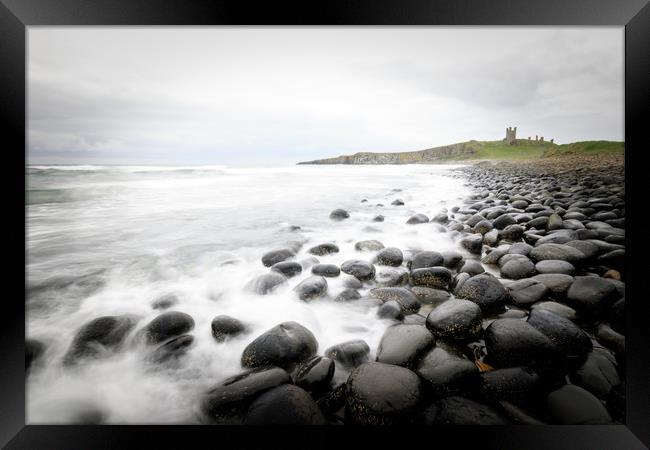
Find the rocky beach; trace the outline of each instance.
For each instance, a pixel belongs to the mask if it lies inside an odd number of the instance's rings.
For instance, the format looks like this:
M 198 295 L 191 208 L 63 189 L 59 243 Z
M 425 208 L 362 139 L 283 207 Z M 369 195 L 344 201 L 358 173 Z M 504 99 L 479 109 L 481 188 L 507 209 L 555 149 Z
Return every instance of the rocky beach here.
M 470 193 L 459 201 L 452 197 L 435 210 L 411 210 L 409 187 L 394 187 L 381 199 L 363 197 L 351 192 L 349 205 L 319 211 L 317 220 L 328 223 L 316 238 L 298 223 L 287 224 L 279 241 L 256 255 L 257 272 L 238 287 L 242 296 L 288 308 L 298 307 L 315 316 L 309 324 L 276 310 L 277 320 L 253 327 L 248 311 L 220 308 L 218 297 L 209 315 L 191 312 L 192 303 L 173 294 L 161 295 L 140 311 L 100 315 L 70 330 L 54 351 L 36 332 L 27 339 L 26 366 L 41 384 L 44 360 L 59 373 L 70 373 L 87 365 L 136 354 L 153 370 L 182 374 L 193 413 L 181 422 L 213 424 L 381 425 L 404 424 L 619 424 L 625 421 L 625 212 L 624 162 L 621 155 L 571 156 L 516 162 L 483 162 L 445 170 Z M 214 349 L 236 344 L 236 372 L 219 380 L 210 375 L 193 384 L 196 374 L 183 368 L 191 357 L 199 365 Z M 87 401 L 69 421 L 77 423 L 130 422 L 123 418 L 115 420 L 100 406 Z M 357 325 L 346 323 L 344 334 L 325 333 L 319 329 L 325 311 L 356 317 Z M 393 221 L 408 236 L 435 236 L 436 241 L 394 239 L 380 227 Z M 69 283 L 87 296 L 103 288 L 101 279 L 89 277 Z M 360 217 L 365 224 L 359 234 L 350 234 L 344 226 Z M 32 287 L 29 298 L 38 300 L 44 284 Z M 421 196 L 437 188 L 433 185 L 417 192 Z M 237 257 L 222 263 L 236 268 Z M 215 358 L 208 364 L 223 364 Z

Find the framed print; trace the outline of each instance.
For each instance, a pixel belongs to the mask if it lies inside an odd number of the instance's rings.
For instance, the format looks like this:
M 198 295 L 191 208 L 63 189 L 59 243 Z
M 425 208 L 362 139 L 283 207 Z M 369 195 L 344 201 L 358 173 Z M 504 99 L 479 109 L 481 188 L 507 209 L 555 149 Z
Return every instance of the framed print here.
M 186 447 L 188 440 L 253 447 L 252 439 L 331 447 L 352 438 L 399 445 L 414 432 L 465 447 L 642 449 L 649 445 L 650 371 L 643 293 L 643 210 L 644 113 L 648 108 L 650 6 L 644 2 L 489 2 L 343 2 L 324 5 L 270 4 L 255 7 L 231 1 L 2 1 L 0 100 L 6 152 L 7 235 L 10 245 L 3 333 L 1 441 L 6 448 Z

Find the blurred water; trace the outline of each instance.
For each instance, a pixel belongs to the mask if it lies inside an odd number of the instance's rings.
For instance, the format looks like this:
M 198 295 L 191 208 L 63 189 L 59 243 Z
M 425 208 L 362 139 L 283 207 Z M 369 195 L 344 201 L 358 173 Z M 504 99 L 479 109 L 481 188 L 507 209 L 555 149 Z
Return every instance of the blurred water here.
M 48 344 L 43 360 L 32 368 L 27 387 L 27 414 L 29 423 L 77 422 L 85 411 L 99 410 L 107 423 L 196 423 L 200 396 L 211 385 L 242 370 L 239 361 L 243 348 L 256 336 L 283 321 L 294 320 L 312 330 L 319 342 L 319 350 L 350 339 L 365 339 L 374 354 L 388 321 L 376 319 L 376 307 L 331 301 L 343 288 L 341 278 L 329 278 L 329 297 L 309 303 L 301 302 L 290 290 L 310 274 L 308 270 L 289 280 L 289 288 L 267 296 L 257 296 L 243 290 L 249 279 L 268 272 L 259 259 L 266 252 L 299 240 L 303 245 L 296 259 L 306 258 L 308 247 L 324 242 L 335 242 L 341 253 L 320 257 L 321 262 L 339 264 L 348 259 L 369 259 L 374 255 L 355 251 L 354 243 L 363 239 L 378 239 L 388 246 L 410 249 L 445 250 L 458 247 L 432 224 L 408 226 L 404 222 L 414 213 L 434 214 L 457 203 L 469 193 L 462 179 L 450 175 L 454 166 L 410 165 L 406 166 L 301 166 L 270 168 L 112 166 L 30 166 L 27 170 L 28 191 L 26 196 L 28 267 L 27 335 Z M 136 314 L 142 317 L 132 335 L 161 312 L 151 308 L 152 301 L 171 292 L 181 301 L 171 309 L 186 312 L 195 319 L 195 342 L 178 367 L 156 368 L 145 362 L 144 350 L 128 341 L 124 350 L 108 358 L 86 362 L 76 369 L 62 368 L 61 360 L 79 326 L 101 315 Z M 218 314 L 231 315 L 248 324 L 250 332 L 219 345 L 211 335 L 210 322 Z M 349 210 L 352 218 L 334 223 L 327 216 L 335 207 Z M 376 214 L 385 215 L 385 222 L 371 222 Z M 404 206 L 390 205 L 397 197 L 405 202 Z M 290 225 L 302 227 L 291 232 Z

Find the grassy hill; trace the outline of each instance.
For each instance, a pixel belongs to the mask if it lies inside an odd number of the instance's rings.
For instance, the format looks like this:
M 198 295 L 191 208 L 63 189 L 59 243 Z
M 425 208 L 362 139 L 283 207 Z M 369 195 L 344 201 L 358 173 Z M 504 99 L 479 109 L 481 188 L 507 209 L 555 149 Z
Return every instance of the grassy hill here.
M 299 163 L 300 164 L 413 164 L 475 160 L 527 160 L 551 157 L 559 157 L 571 155 L 605 155 L 624 154 L 624 142 L 608 141 L 586 141 L 567 144 L 557 144 L 544 141 L 538 141 L 523 139 L 518 139 L 512 146 L 503 141 L 470 141 L 417 151 L 384 153 L 378 153 L 364 152 L 319 160 Z

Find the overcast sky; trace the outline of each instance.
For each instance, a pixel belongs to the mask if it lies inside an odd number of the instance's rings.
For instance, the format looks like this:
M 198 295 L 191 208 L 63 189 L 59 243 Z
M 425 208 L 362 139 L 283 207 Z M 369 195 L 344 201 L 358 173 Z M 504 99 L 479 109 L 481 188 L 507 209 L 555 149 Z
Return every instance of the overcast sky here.
M 598 139 L 623 140 L 623 27 L 538 27 L 516 28 L 484 27 L 310 27 L 74 28 L 28 27 L 29 163 L 166 164 L 283 164 L 362 151 L 409 151 L 469 140 L 496 140 L 504 137 L 506 126 L 518 126 L 518 137 L 542 135 L 559 143 Z

